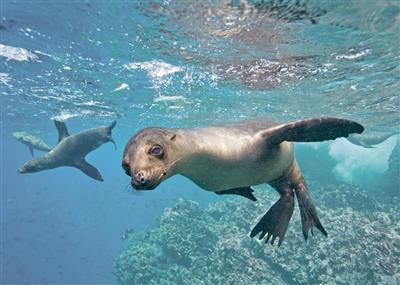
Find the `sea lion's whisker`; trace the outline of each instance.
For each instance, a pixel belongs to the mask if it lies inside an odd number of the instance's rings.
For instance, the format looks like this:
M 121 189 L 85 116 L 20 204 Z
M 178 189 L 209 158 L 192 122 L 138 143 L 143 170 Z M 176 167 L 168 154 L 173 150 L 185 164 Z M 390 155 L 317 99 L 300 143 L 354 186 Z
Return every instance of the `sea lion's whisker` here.
M 132 187 L 130 193 L 133 195 L 143 195 L 143 191 L 141 190 L 136 189 Z
M 124 186 L 124 191 L 128 190 L 131 186 L 131 184 L 129 183 Z
M 138 190 L 132 187 L 131 183 L 130 182 L 128 183 L 124 186 L 124 191 L 126 191 L 131 194 L 134 195 L 142 195 L 141 191 Z

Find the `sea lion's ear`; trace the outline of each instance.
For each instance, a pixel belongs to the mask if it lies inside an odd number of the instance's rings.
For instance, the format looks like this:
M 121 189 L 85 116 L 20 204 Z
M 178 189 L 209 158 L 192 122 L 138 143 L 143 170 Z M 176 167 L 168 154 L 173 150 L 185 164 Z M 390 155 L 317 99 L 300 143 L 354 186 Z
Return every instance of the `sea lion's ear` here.
M 172 134 L 170 137 L 170 139 L 171 141 L 175 141 L 176 137 L 176 134 Z

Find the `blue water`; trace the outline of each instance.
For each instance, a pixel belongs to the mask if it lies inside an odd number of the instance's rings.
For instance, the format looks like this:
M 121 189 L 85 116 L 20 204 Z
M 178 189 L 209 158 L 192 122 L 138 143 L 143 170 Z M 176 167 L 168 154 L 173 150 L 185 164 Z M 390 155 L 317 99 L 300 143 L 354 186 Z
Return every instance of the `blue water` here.
M 209 202 L 226 199 L 208 194 L 183 177 L 174 177 L 160 185 L 154 192 L 132 195 L 129 186 L 129 180 L 121 168 L 122 152 L 127 141 L 137 131 L 147 126 L 191 127 L 230 122 L 264 116 L 283 122 L 306 117 L 331 116 L 353 119 L 363 124 L 368 131 L 398 132 L 400 121 L 399 107 L 400 75 L 400 5 L 398 1 L 322 1 L 226 1 L 110 1 L 1 1 L 0 45 L 1 151 L 1 284 L 115 284 L 114 260 L 127 245 L 120 235 L 131 227 L 136 232 L 154 226 L 166 207 L 173 205 L 180 198 L 193 199 L 205 207 Z M 37 134 L 51 144 L 55 145 L 57 135 L 51 119 L 65 120 L 71 133 L 117 121 L 113 136 L 118 145 L 117 151 L 108 143 L 88 156 L 88 161 L 97 167 L 105 179 L 103 183 L 92 180 L 76 169 L 60 168 L 33 174 L 20 175 L 16 170 L 31 157 L 27 148 L 11 137 L 14 131 L 27 131 Z M 362 150 L 343 140 L 311 147 L 298 146 L 300 165 L 304 165 L 303 172 L 313 175 L 316 180 L 337 180 L 366 186 L 372 178 L 384 172 L 397 139 L 393 137 L 374 150 Z M 322 163 L 317 165 L 311 164 L 307 153 L 321 159 Z M 335 169 L 330 172 L 316 169 L 322 164 Z M 379 189 L 365 189 L 373 196 L 380 196 Z M 281 3 L 274 11 L 271 7 L 272 2 Z M 36 150 L 35 156 L 43 155 Z

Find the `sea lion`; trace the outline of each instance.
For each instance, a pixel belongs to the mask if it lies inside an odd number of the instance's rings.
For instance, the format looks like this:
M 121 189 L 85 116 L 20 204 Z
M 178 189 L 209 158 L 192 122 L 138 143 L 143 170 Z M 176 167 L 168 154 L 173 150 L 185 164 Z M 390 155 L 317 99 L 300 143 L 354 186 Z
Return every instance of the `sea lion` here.
M 19 132 L 14 132 L 12 135 L 15 139 L 28 146 L 29 149 L 32 156 L 34 155 L 34 149 L 47 152 L 51 150 L 53 148 L 50 146 L 43 140 L 39 137 L 29 133 L 27 132 L 21 131 Z
M 376 133 L 369 132 L 371 133 L 361 134 L 352 134 L 347 137 L 347 140 L 353 144 L 361 146 L 365 148 L 375 148 L 375 146 L 382 143 L 392 136 L 400 134 L 397 132 L 392 133 L 374 132 Z
M 104 181 L 99 171 L 85 160 L 85 156 L 105 143 L 112 142 L 116 146 L 115 142 L 112 137 L 112 129 L 116 126 L 116 121 L 113 121 L 111 125 L 94 128 L 82 131 L 74 135 L 69 135 L 65 122 L 55 120 L 54 122 L 59 134 L 58 143 L 46 156 L 39 158 L 33 159 L 25 163 L 18 171 L 20 173 L 29 173 L 41 171 L 58 167 L 65 166 L 75 167 L 79 169 L 87 175 L 98 181 Z
M 345 137 L 352 133 L 362 133 L 364 129 L 360 124 L 348 120 L 333 118 L 315 118 L 302 120 L 284 124 L 279 124 L 266 119 L 247 121 L 236 124 L 187 129 L 157 128 L 147 128 L 140 131 L 133 136 L 127 144 L 124 152 L 122 166 L 128 176 L 132 176 L 131 185 L 138 190 L 150 190 L 155 188 L 164 180 L 176 174 L 180 174 L 186 176 L 203 189 L 220 194 L 234 194 L 243 196 L 252 200 L 256 200 L 252 193 L 251 186 L 266 183 L 270 184 L 282 197 L 271 207 L 251 232 L 250 237 L 260 234 L 260 240 L 267 234 L 266 243 L 272 237 L 271 244 L 279 236 L 278 246 L 282 244 L 294 207 L 294 193 L 296 193 L 301 215 L 304 238 L 307 240 L 309 230 L 315 226 L 327 237 L 327 233 L 321 223 L 294 155 L 293 142 L 316 142 L 335 139 L 339 137 Z

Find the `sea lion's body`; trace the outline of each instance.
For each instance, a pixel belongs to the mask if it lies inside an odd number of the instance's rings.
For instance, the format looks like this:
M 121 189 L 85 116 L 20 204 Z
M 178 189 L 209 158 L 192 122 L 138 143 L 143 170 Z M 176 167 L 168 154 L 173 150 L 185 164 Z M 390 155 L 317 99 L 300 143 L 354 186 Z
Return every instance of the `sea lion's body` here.
M 47 156 L 54 161 L 59 162 L 68 162 L 72 163 L 78 159 L 85 156 L 105 143 L 105 142 L 98 137 L 101 136 L 99 128 L 94 128 L 85 130 L 71 136 L 68 136 L 62 139 L 58 145 L 55 148 L 49 152 Z
M 189 178 L 203 189 L 216 192 L 234 188 L 256 185 L 270 182 L 283 175 L 292 163 L 294 159 L 293 145 L 289 142 L 285 142 L 275 147 L 268 147 L 266 140 L 261 137 L 257 137 L 257 133 L 264 129 L 267 126 L 271 127 L 278 125 L 267 119 L 262 119 L 255 121 L 249 121 L 231 125 L 191 129 L 174 129 L 173 131 L 181 137 L 185 137 L 185 142 L 180 145 L 181 150 L 185 150 L 185 167 L 179 170 L 179 173 Z M 210 172 L 210 165 L 212 165 L 212 172 Z
M 202 188 L 220 195 L 229 194 L 240 195 L 255 201 L 250 186 L 268 183 L 282 196 L 264 216 L 254 228 L 251 233 L 251 238 L 261 232 L 260 239 L 267 235 L 266 242 L 272 237 L 271 244 L 278 236 L 280 245 L 286 232 L 294 207 L 294 192 L 296 195 L 302 219 L 304 237 L 307 239 L 309 230 L 316 226 L 325 236 L 327 234 L 318 217 L 316 209 L 307 190 L 307 186 L 295 158 L 292 141 L 305 142 L 320 141 L 334 139 L 338 137 L 346 137 L 351 133 L 359 133 L 363 132 L 363 127 L 355 122 L 336 118 L 323 118 L 297 121 L 285 124 L 279 124 L 267 119 L 259 119 L 229 125 L 187 129 L 148 128 L 140 131 L 131 138 L 125 149 L 122 165 L 128 175 L 132 177 L 132 185 L 136 190 L 155 189 L 162 181 L 176 174 L 184 175 Z
M 34 149 L 47 152 L 51 150 L 53 148 L 47 144 L 44 140 L 37 136 L 29 133 L 21 131 L 22 132 L 15 132 L 12 134 L 14 138 L 22 143 L 28 147 L 32 156 L 33 156 L 33 151 Z
M 85 160 L 85 156 L 105 143 L 112 142 L 115 144 L 111 136 L 111 132 L 115 125 L 115 120 L 110 126 L 106 126 L 85 130 L 73 135 L 69 135 L 67 128 L 64 122 L 56 121 L 54 122 L 59 133 L 59 139 L 57 145 L 43 157 L 33 159 L 25 163 L 18 171 L 21 173 L 31 173 L 64 166 L 76 167 L 89 176 L 96 180 L 103 181 L 103 179 L 99 171 Z

